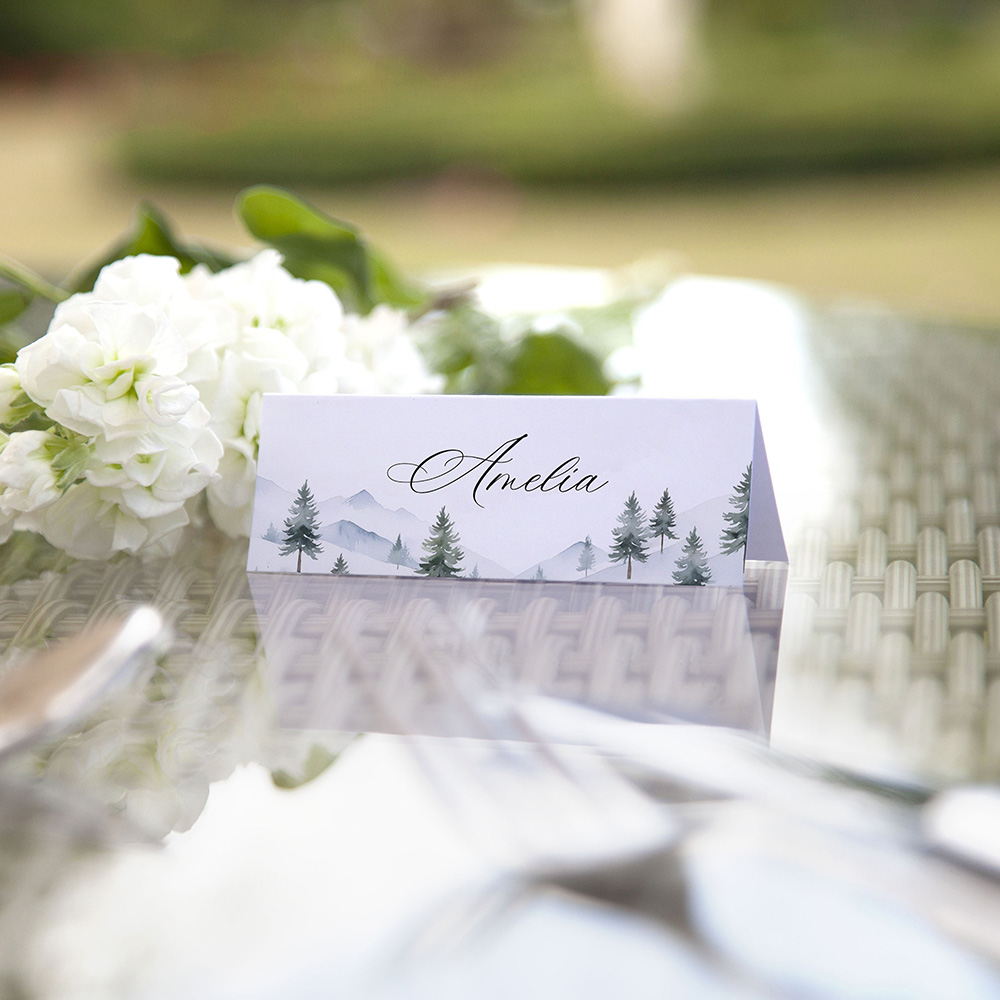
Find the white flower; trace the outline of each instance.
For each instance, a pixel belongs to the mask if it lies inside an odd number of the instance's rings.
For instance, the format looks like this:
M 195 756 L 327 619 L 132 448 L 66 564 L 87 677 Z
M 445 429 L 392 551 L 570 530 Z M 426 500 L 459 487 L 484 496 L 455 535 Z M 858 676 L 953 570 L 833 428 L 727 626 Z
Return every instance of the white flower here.
M 344 358 L 343 309 L 334 291 L 322 281 L 296 279 L 282 265 L 282 256 L 276 250 L 264 250 L 249 260 L 220 272 L 207 284 L 203 275 L 193 278 L 192 287 L 197 283 L 221 296 L 235 313 L 241 338 L 245 342 L 251 339 L 253 330 L 261 328 L 280 332 L 308 361 L 310 371 L 322 370 Z
M 57 474 L 52 467 L 52 453 L 47 449 L 47 445 L 57 443 L 58 439 L 49 431 L 29 430 L 15 433 L 5 440 L 0 451 L 0 514 L 5 518 L 12 518 L 20 514 L 41 508 L 57 499 L 60 493 L 57 483 Z
M 17 526 L 32 527 L 73 555 L 96 557 L 170 543 L 178 527 L 186 523 L 193 499 L 205 491 L 210 515 L 219 527 L 233 536 L 249 534 L 263 393 L 422 392 L 439 388 L 411 339 L 406 313 L 380 306 L 367 317 L 346 317 L 335 293 L 324 282 L 299 280 L 285 270 L 278 252 L 269 249 L 215 275 L 201 265 L 182 277 L 177 259 L 139 254 L 104 267 L 92 292 L 75 295 L 58 306 L 46 336 L 22 349 L 12 369 L 0 367 L 0 420 L 20 420 L 37 407 L 64 432 L 56 438 L 74 451 L 53 469 L 54 453 L 49 449 L 45 476 L 36 453 L 17 479 L 13 473 L 6 509 L 17 514 Z M 29 447 L 26 438 L 10 453 Z
M 219 528 L 232 537 L 248 536 L 250 532 L 256 477 L 256 453 L 247 442 L 234 442 L 227 445 L 219 468 L 220 477 L 207 488 L 208 511 L 214 522 Z
M 23 397 L 23 391 L 17 373 L 11 364 L 0 365 L 0 424 L 9 425 L 16 421 L 15 414 L 20 401 Z
M 277 337 L 255 339 L 254 350 L 242 354 L 232 349 L 224 356 L 212 406 L 212 426 L 224 446 L 224 455 L 219 467 L 219 476 L 208 488 L 209 512 L 217 525 L 228 534 L 238 536 L 249 535 L 256 471 L 256 461 L 261 425 L 262 394 L 266 392 L 296 393 L 300 391 L 305 367 L 296 348 Z M 263 350 L 265 343 L 271 353 Z
M 82 330 L 87 322 L 84 307 L 96 303 L 123 302 L 152 307 L 166 318 L 184 341 L 188 356 L 184 370 L 178 373 L 186 382 L 196 383 L 216 377 L 220 350 L 235 339 L 238 330 L 237 318 L 232 309 L 206 279 L 212 276 L 201 264 L 189 275 L 181 277 L 179 261 L 172 257 L 142 254 L 113 262 L 102 269 L 92 292 L 75 295 L 57 308 L 52 327 L 68 325 Z
M 94 458 L 83 474 L 87 482 L 105 491 L 112 489 L 117 491 L 117 501 L 130 514 L 143 518 L 164 516 L 172 513 L 217 478 L 217 471 L 223 452 L 222 445 L 211 431 L 204 428 L 179 428 L 176 440 L 168 441 L 157 435 L 142 438 L 113 440 L 97 439 L 94 446 Z
M 196 387 L 181 377 L 191 367 L 188 345 L 163 310 L 196 307 L 177 273 L 177 261 L 139 256 L 104 269 L 93 292 L 73 297 L 59 307 L 46 335 L 20 351 L 14 366 L 24 391 L 57 425 L 80 434 L 85 441 L 63 445 L 75 447 L 71 469 L 61 466 L 65 492 L 55 496 L 38 492 L 37 502 L 24 490 L 11 496 L 26 497 L 17 526 L 31 527 L 74 556 L 103 559 L 117 551 L 134 552 L 149 545 L 170 546 L 175 531 L 189 521 L 185 505 L 214 479 L 223 450 Z M 217 373 L 219 346 L 212 345 L 212 360 L 201 367 Z M 193 318 L 188 331 L 204 328 Z M 129 294 L 140 302 L 116 300 Z M 115 301 L 101 301 L 104 295 L 117 297 Z
M 342 391 L 351 392 L 417 394 L 440 391 L 443 379 L 431 374 L 409 331 L 409 318 L 405 312 L 380 304 L 367 316 L 354 315 L 346 317 L 344 325 L 347 342 L 346 357 L 354 363 L 344 374 Z
M 132 553 L 155 548 L 164 552 L 173 552 L 179 539 L 179 529 L 188 523 L 188 515 L 183 505 L 172 507 L 165 513 L 147 517 L 137 515 L 130 510 L 121 490 L 116 488 L 101 489 L 84 480 L 72 486 L 56 501 L 19 519 L 18 526 L 39 532 L 53 545 L 78 558 L 105 559 L 114 552 L 123 551 Z
M 0 425 L 11 427 L 21 422 L 38 411 L 36 404 L 27 396 L 22 387 L 16 370 L 13 364 L 0 365 Z
M 182 420 L 199 399 L 197 391 L 177 376 L 187 365 L 187 352 L 183 340 L 158 309 L 123 303 L 90 303 L 80 305 L 72 311 L 77 325 L 60 324 L 58 316 L 45 336 L 21 349 L 14 364 L 25 392 L 55 422 L 86 436 L 102 434 L 109 439 L 143 433 L 152 424 L 165 427 Z
M 216 524 L 230 535 L 247 535 L 250 527 L 260 429 L 261 396 L 265 393 L 405 392 L 418 393 L 439 388 L 441 383 L 430 375 L 408 332 L 406 313 L 379 306 L 369 317 L 344 316 L 339 300 L 326 284 L 294 278 L 282 267 L 280 254 L 267 249 L 248 261 L 211 276 L 203 271 L 187 276 L 198 295 L 208 298 L 214 291 L 228 301 L 238 318 L 239 335 L 223 352 L 217 380 L 198 386 L 212 415 L 211 425 L 225 447 L 218 478 L 207 489 L 209 511 Z

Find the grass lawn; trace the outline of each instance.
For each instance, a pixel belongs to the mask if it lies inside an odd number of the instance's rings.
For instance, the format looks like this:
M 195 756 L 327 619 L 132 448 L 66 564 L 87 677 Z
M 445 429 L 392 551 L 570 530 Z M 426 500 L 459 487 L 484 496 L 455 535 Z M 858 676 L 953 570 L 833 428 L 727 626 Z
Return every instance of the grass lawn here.
M 628 107 L 597 84 L 578 34 L 564 28 L 535 32 L 504 62 L 438 73 L 398 61 L 377 61 L 341 44 L 297 51 L 294 58 L 245 59 L 189 65 L 150 84 L 118 146 L 122 162 L 137 178 L 233 184 L 265 181 L 293 185 L 340 185 L 436 175 L 458 167 L 534 184 L 594 185 L 864 171 L 979 162 L 1000 157 L 1000 26 L 944 42 L 880 37 L 849 42 L 830 36 L 781 41 L 729 32 L 710 39 L 707 69 L 701 92 L 681 112 L 656 116 Z

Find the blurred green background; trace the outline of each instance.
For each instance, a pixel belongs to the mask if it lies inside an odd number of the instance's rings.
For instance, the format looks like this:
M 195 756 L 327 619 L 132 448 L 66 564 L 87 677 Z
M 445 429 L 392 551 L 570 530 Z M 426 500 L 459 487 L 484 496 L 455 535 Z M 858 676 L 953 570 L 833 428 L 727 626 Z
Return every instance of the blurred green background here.
M 984 0 L 281 0 L 41 1 L 0 7 L 0 249 L 55 275 L 115 236 L 139 197 L 151 198 L 188 233 L 227 243 L 242 240 L 229 215 L 234 193 L 249 182 L 281 183 L 357 224 L 411 270 L 506 261 L 614 266 L 654 255 L 674 267 L 789 282 L 817 295 L 874 298 L 918 312 L 1000 321 L 1000 4 Z

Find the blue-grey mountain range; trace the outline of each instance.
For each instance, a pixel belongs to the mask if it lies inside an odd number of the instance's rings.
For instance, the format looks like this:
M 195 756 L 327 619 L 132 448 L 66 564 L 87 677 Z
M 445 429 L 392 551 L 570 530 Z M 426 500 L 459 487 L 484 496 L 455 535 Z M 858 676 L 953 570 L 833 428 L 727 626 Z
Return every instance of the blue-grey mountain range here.
M 387 564 L 388 553 L 398 534 L 409 550 L 411 559 L 403 564 L 414 569 L 423 555 L 422 542 L 430 535 L 430 525 L 403 507 L 392 510 L 384 507 L 365 489 L 347 497 L 337 496 L 316 502 L 321 538 L 350 551 L 360 553 Z M 262 513 L 253 520 L 258 534 L 263 535 L 269 524 L 274 524 L 279 534 L 288 510 L 295 497 L 295 492 L 287 490 L 261 476 L 258 481 L 256 503 L 260 505 Z M 477 564 L 481 577 L 510 578 L 512 573 L 492 560 L 462 546 L 466 553 L 461 567 L 467 574 Z

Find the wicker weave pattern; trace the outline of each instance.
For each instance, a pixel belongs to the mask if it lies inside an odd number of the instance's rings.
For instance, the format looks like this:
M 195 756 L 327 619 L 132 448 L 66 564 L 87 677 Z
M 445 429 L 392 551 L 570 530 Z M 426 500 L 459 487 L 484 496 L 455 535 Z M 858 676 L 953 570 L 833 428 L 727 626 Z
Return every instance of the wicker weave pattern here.
M 0 639 L 11 658 L 51 640 L 71 636 L 87 624 L 117 616 L 141 601 L 156 605 L 174 629 L 175 641 L 164 670 L 176 680 L 194 669 L 211 672 L 231 702 L 230 685 L 245 682 L 264 652 L 280 722 L 296 728 L 356 730 L 393 728 L 382 709 L 403 704 L 419 725 L 430 725 L 451 696 L 422 665 L 428 657 L 456 672 L 471 663 L 521 690 L 578 700 L 621 711 L 672 715 L 759 730 L 769 723 L 787 567 L 781 564 L 751 565 L 745 589 L 496 584 L 461 581 L 412 582 L 254 574 L 253 601 L 244 569 L 245 545 L 227 545 L 220 559 L 204 558 L 205 538 L 194 536 L 175 558 L 155 560 L 127 559 L 111 565 L 84 563 L 0 589 Z
M 828 523 L 807 526 L 794 541 L 778 710 L 796 737 L 828 746 L 849 738 L 875 742 L 888 756 L 951 779 L 994 776 L 1000 771 L 1000 509 L 997 462 L 1000 433 L 1000 348 L 976 335 L 929 329 L 915 332 L 856 322 L 841 325 L 826 342 L 825 370 L 837 399 L 852 461 L 834 473 L 842 494 Z
M 719 588 L 680 588 L 555 584 L 511 584 L 470 581 L 335 580 L 306 576 L 251 575 L 251 584 L 260 613 L 270 672 L 275 680 L 280 719 L 293 726 L 332 725 L 348 729 L 399 729 L 392 717 L 406 716 L 410 725 L 434 730 L 452 693 L 441 689 L 439 666 L 453 673 L 470 668 L 488 672 L 495 681 L 534 693 L 566 698 L 625 712 L 672 715 L 761 730 L 769 721 L 786 566 L 760 563 L 743 592 Z

